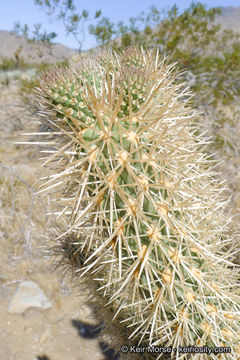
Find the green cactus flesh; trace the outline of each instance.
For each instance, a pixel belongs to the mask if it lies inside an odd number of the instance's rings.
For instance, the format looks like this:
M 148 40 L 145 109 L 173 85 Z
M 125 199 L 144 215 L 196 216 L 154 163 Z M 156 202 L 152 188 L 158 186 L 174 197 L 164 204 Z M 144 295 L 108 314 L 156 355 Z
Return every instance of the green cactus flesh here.
M 43 109 L 42 114 L 52 129 L 48 136 L 54 141 L 54 147 L 49 151 L 46 162 L 52 162 L 55 172 L 44 184 L 45 192 L 52 188 L 55 195 L 59 189 L 63 195 L 54 197 L 59 203 L 58 218 L 62 217 L 68 226 L 58 238 L 67 236 L 73 239 L 74 256 L 79 258 L 77 262 L 69 261 L 69 265 L 82 277 L 91 276 L 96 286 L 97 295 L 104 299 L 106 311 L 110 307 L 114 312 L 111 320 L 123 326 L 130 342 L 135 344 L 179 347 L 191 345 L 212 347 L 231 346 L 231 353 L 220 355 L 219 359 L 239 359 L 240 330 L 238 281 L 239 271 L 232 263 L 233 245 L 229 233 L 230 220 L 226 215 L 226 201 L 223 195 L 224 185 L 217 180 L 211 159 L 205 155 L 204 150 L 207 141 L 197 130 L 198 113 L 190 108 L 188 91 L 185 84 L 177 83 L 175 67 L 159 59 L 159 53 L 131 48 L 118 55 L 108 52 L 66 69 L 56 69 L 42 77 L 37 93 Z M 216 354 L 175 354 L 176 359 L 202 359 L 217 358 Z

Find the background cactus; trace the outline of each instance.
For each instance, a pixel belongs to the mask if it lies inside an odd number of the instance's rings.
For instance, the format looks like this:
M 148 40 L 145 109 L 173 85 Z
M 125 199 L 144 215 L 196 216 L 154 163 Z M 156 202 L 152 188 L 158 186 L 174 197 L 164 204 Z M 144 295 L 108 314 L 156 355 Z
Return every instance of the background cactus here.
M 94 290 L 100 309 L 106 311 L 106 316 L 119 332 L 121 340 L 134 344 L 168 346 L 231 346 L 231 353 L 219 355 L 223 359 L 238 359 L 240 355 L 240 311 L 238 282 L 239 272 L 232 262 L 235 251 L 229 232 L 231 221 L 225 214 L 226 200 L 223 195 L 224 185 L 217 180 L 212 161 L 204 153 L 204 146 L 208 141 L 199 133 L 196 121 L 199 117 L 198 113 L 189 107 L 189 94 L 185 84 L 180 84 L 176 81 L 177 73 L 173 66 L 159 59 L 158 52 L 130 48 L 119 55 L 107 51 L 94 59 L 84 61 L 67 69 L 58 68 L 44 75 L 37 90 L 38 98 L 43 108 L 42 116 L 53 131 L 47 136 L 53 143 L 45 162 L 52 163 L 55 171 L 43 184 L 43 191 L 54 190 L 54 201 L 58 203 L 56 214 L 65 228 L 58 237 L 62 261 L 81 278 L 85 277 Z M 171 357 L 201 359 L 216 358 L 217 354 L 181 354 L 173 352 Z M 144 353 L 145 357 L 149 358 L 154 355 Z M 154 358 L 163 356 L 155 353 Z

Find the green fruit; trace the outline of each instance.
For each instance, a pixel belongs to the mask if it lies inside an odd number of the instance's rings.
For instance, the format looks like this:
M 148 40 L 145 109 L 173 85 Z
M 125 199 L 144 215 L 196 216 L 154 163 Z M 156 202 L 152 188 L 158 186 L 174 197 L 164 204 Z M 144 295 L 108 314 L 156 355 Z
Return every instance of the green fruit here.
M 223 195 L 224 185 L 218 181 L 211 161 L 204 152 L 205 138 L 199 134 L 197 123 L 199 114 L 189 107 L 189 95 L 184 84 L 179 84 L 176 79 L 178 74 L 172 65 L 167 64 L 159 58 L 158 52 L 129 48 L 120 55 L 107 52 L 100 56 L 66 69 L 58 69 L 45 75 L 41 80 L 38 95 L 47 122 L 52 128 L 51 136 L 55 144 L 47 157 L 47 162 L 51 162 L 55 172 L 44 184 L 45 190 L 53 188 L 56 202 L 60 208 L 55 213 L 68 224 L 58 238 L 65 263 L 82 279 L 86 278 L 93 286 L 93 295 L 106 317 L 118 329 L 120 338 L 128 339 L 128 343 L 145 345 L 170 346 L 175 347 L 192 345 L 213 347 L 226 346 L 231 347 L 231 353 L 221 355 L 221 359 L 238 359 L 240 339 L 240 311 L 238 282 L 239 270 L 232 264 L 233 252 L 229 229 L 231 221 L 225 214 L 226 201 Z M 217 359 L 217 354 L 171 353 L 179 359 Z M 145 353 L 146 359 L 153 357 L 150 353 Z M 59 196 L 56 189 L 62 191 L 63 197 Z

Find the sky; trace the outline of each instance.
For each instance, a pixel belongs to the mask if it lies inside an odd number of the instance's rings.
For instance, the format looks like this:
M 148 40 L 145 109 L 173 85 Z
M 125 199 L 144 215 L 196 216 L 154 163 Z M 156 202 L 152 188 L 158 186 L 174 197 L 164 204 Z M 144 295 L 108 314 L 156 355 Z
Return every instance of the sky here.
M 42 23 L 42 29 L 48 32 L 56 32 L 58 35 L 54 41 L 65 45 L 71 48 L 78 48 L 78 45 L 73 36 L 67 35 L 64 27 L 61 22 L 57 21 L 52 17 L 47 16 L 41 8 L 34 3 L 34 0 L 0 0 L 0 30 L 6 30 L 10 31 L 13 29 L 14 23 L 20 21 L 22 25 L 28 24 L 31 29 L 35 23 Z M 79 14 L 84 9 L 88 10 L 91 17 L 94 17 L 95 12 L 101 8 L 103 16 L 109 17 L 112 22 L 116 23 L 120 20 L 127 24 L 130 17 L 136 17 L 141 11 L 148 12 L 153 4 L 158 9 L 170 9 L 175 3 L 181 12 L 190 6 L 192 0 L 117 0 L 75 0 L 74 3 L 79 10 Z M 209 8 L 219 6 L 225 7 L 228 6 L 240 6 L 240 0 L 206 0 L 201 2 Z M 81 50 L 85 50 L 93 47 L 97 45 L 94 37 L 86 33 L 86 37 Z

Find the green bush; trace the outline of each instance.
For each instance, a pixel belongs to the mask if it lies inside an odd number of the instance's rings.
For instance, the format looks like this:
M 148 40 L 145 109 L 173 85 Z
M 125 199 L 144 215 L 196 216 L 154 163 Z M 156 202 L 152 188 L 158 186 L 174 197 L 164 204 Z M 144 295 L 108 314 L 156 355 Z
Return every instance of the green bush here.
M 15 59 L 14 58 L 2 57 L 0 60 L 0 70 L 5 71 L 9 70 L 24 69 L 28 68 L 28 66 L 23 59 L 20 59 L 18 64 L 17 64 Z

